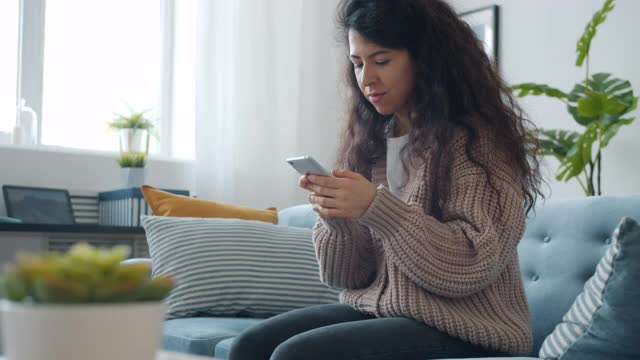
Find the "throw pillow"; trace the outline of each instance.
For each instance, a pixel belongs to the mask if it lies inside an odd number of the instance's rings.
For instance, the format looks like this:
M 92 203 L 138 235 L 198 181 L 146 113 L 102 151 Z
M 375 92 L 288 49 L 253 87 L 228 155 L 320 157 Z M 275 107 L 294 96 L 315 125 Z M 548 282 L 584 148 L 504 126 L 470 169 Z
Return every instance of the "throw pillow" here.
M 597 266 L 595 274 L 586 282 L 583 292 L 579 295 L 561 322 L 545 340 L 538 355 L 543 359 L 580 360 L 597 360 L 610 359 L 623 360 L 640 359 L 640 343 L 637 338 L 640 333 L 640 314 L 637 307 L 637 302 L 640 297 L 640 227 L 637 222 L 629 218 L 624 218 L 613 233 L 611 244 Z
M 339 291 L 328 287 L 320 282 L 318 265 L 312 241 L 312 229 L 288 227 L 257 221 L 211 218 L 189 218 L 142 216 L 142 224 L 145 229 L 152 263 L 153 275 L 168 274 L 176 279 L 176 286 L 167 299 L 170 318 L 185 317 L 199 315 L 224 316 L 246 316 L 263 317 L 317 304 L 334 303 L 338 300 Z
M 276 224 L 278 220 L 277 208 L 269 208 L 265 210 L 261 210 L 250 207 L 226 204 L 178 195 L 163 191 L 144 184 L 141 188 L 145 199 L 156 216 L 191 217 L 197 217 L 208 218 L 212 217 L 221 218 L 232 218 L 250 220 L 255 220 L 269 222 Z

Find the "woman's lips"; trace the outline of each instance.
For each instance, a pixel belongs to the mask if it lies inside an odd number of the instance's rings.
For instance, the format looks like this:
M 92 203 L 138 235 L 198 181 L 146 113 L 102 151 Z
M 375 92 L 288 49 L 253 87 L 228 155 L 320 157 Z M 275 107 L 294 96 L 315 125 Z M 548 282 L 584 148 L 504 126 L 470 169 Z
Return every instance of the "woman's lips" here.
M 373 93 L 375 94 L 368 95 L 369 100 L 373 103 L 377 103 L 381 102 L 386 93 Z

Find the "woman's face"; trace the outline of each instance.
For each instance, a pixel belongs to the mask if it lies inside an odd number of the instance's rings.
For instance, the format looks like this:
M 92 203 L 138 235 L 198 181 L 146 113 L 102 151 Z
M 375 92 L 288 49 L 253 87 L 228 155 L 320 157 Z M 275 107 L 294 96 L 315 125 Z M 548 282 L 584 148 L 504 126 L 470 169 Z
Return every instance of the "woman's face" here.
M 414 84 L 414 70 L 410 55 L 406 49 L 391 49 L 382 47 L 374 43 L 370 42 L 356 31 L 349 30 L 349 37 L 350 59 L 354 67 L 354 71 L 360 90 L 380 114 L 386 115 L 397 114 L 406 118 L 408 101 Z

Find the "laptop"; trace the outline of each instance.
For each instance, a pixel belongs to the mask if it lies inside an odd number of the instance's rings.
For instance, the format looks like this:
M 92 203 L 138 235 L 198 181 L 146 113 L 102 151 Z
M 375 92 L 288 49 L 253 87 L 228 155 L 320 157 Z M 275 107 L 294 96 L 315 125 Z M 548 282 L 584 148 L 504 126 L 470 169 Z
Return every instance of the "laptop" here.
M 20 219 L 23 223 L 38 224 L 59 224 L 68 225 L 75 224 L 69 193 L 66 189 L 61 189 L 18 186 L 14 185 L 3 185 L 2 188 L 7 214 L 10 217 Z

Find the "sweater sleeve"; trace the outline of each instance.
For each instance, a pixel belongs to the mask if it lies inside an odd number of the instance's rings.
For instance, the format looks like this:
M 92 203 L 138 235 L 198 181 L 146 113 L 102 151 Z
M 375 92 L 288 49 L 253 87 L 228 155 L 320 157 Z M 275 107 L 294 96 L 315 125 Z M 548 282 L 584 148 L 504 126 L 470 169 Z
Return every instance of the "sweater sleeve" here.
M 367 287 L 373 281 L 375 273 L 375 258 L 371 242 L 371 237 L 368 230 L 358 223 L 356 219 L 336 218 L 326 219 L 319 216 L 314 226 L 313 241 L 319 265 L 321 281 L 331 287 L 345 289 L 357 289 Z
M 492 283 L 502 271 L 510 259 L 524 231 L 526 217 L 521 192 L 510 183 L 497 177 L 494 183 L 500 195 L 493 191 L 484 173 L 466 161 L 463 167 L 471 171 L 452 171 L 447 200 L 443 207 L 443 222 L 426 214 L 421 204 L 411 203 L 407 204 L 390 193 L 386 187 L 380 185 L 376 197 L 366 212 L 359 220 L 381 238 L 387 260 L 395 265 L 409 278 L 422 288 L 441 296 L 453 298 L 467 296 L 480 291 Z M 499 200 L 502 204 L 503 212 L 499 212 Z

